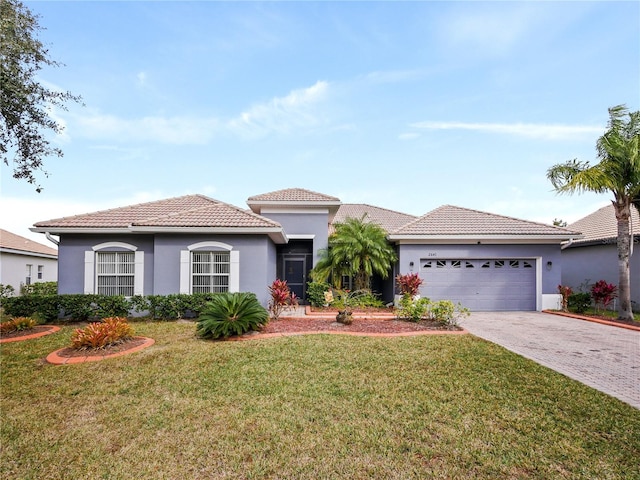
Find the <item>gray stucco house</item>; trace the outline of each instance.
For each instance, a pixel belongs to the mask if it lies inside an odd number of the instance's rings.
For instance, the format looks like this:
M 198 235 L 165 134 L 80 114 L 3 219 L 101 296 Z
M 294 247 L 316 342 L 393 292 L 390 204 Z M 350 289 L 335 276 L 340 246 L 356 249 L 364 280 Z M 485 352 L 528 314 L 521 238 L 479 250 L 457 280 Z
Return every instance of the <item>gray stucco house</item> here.
M 618 268 L 617 241 L 617 223 L 613 205 L 608 205 L 577 221 L 568 226 L 569 229 L 583 232 L 583 238 L 564 243 L 562 247 L 562 283 L 578 290 L 581 285 L 592 284 L 600 280 L 617 285 L 619 281 Z M 640 248 L 640 217 L 636 209 L 632 208 L 631 224 L 634 239 L 633 246 L 633 252 L 630 259 L 630 277 L 632 306 L 634 311 L 640 310 Z
M 136 295 L 230 291 L 252 291 L 266 305 L 269 286 L 275 278 L 285 279 L 300 298 L 304 298 L 309 272 L 319 257 L 319 251 L 327 247 L 332 225 L 348 217 L 363 218 L 383 226 L 400 259 L 387 280 L 375 279 L 374 288 L 387 300 L 393 300 L 395 274 L 417 272 L 426 280 L 422 294 L 430 298 L 459 301 L 473 310 L 538 310 L 558 307 L 557 285 L 561 282 L 560 244 L 580 236 L 576 231 L 452 206 L 444 206 L 419 217 L 365 204 L 343 204 L 335 197 L 299 188 L 292 188 L 249 197 L 247 210 L 200 195 L 191 195 L 35 223 L 31 231 L 59 235 L 59 293 L 91 293 Z

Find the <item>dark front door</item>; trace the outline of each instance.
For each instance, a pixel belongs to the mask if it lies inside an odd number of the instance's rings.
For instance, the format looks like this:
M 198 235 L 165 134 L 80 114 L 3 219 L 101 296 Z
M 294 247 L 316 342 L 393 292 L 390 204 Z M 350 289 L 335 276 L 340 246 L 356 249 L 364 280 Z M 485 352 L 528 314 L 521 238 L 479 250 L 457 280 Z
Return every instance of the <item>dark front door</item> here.
M 290 289 L 301 302 L 304 298 L 306 279 L 306 260 L 304 256 L 284 256 L 283 261 L 284 280 L 286 280 Z

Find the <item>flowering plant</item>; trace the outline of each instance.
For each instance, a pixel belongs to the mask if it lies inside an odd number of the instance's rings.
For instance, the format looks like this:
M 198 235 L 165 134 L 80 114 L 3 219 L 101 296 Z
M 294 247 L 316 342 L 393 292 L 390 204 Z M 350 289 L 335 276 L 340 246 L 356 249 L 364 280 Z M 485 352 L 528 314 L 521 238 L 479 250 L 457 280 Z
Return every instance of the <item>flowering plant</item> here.
M 402 295 L 409 295 L 413 297 L 419 293 L 419 288 L 423 283 L 423 281 L 416 272 L 411 274 L 399 275 L 396 276 L 396 282 L 400 291 Z
M 617 296 L 617 287 L 613 284 L 608 284 L 605 280 L 601 280 L 592 285 L 591 290 L 591 295 L 593 299 L 597 310 L 598 305 L 602 305 L 603 309 L 607 309 L 611 303 Z
M 283 311 L 290 308 L 294 308 L 298 306 L 298 300 L 294 292 L 291 292 L 285 280 L 276 279 L 268 288 L 271 296 L 268 307 L 270 314 L 273 319 L 277 320 Z
M 573 293 L 571 287 L 568 286 L 558 285 L 558 290 L 562 297 L 562 311 L 567 312 L 568 310 L 568 300 L 572 293 Z

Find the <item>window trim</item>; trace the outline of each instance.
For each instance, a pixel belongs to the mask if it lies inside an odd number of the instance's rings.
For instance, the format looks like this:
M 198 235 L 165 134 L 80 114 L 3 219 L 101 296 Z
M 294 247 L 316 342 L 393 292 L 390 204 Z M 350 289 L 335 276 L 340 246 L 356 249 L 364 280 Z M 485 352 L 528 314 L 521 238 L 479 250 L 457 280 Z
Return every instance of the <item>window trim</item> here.
M 101 251 L 118 251 L 114 249 L 122 249 L 134 252 L 134 295 L 144 295 L 144 252 L 138 250 L 138 246 L 122 242 L 106 242 L 93 246 L 92 249 L 85 252 L 84 294 L 97 294 L 96 252 Z
M 186 250 L 180 250 L 180 279 L 179 292 L 183 294 L 192 294 L 191 265 L 191 252 L 195 250 L 217 251 L 228 251 L 230 259 L 229 284 L 228 289 L 229 293 L 240 292 L 239 279 L 240 275 L 239 264 L 239 256 L 240 252 L 237 250 L 233 250 L 233 246 L 225 243 L 214 241 L 205 241 L 188 245 Z

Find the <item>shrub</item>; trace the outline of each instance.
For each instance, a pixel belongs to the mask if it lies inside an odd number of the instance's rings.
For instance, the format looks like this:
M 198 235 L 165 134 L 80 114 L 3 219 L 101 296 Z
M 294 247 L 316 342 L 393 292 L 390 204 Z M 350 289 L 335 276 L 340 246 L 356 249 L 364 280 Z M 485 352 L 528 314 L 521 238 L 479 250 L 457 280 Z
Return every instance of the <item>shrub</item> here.
M 429 311 L 430 301 L 427 297 L 416 299 L 408 293 L 403 295 L 399 302 L 399 306 L 395 311 L 395 316 L 399 319 L 417 322 L 424 318 L 426 318 Z
M 416 272 L 411 274 L 399 275 L 396 276 L 396 283 L 402 295 L 408 294 L 412 297 L 416 296 L 419 292 L 419 288 L 423 283 L 423 281 Z
M 568 307 L 569 311 L 577 313 L 584 313 L 591 305 L 591 297 L 590 293 L 586 292 L 577 292 L 569 295 L 568 300 Z
M 270 295 L 271 297 L 269 301 L 268 307 L 271 317 L 276 320 L 278 319 L 283 310 L 296 307 L 298 306 L 298 301 L 295 295 L 295 293 L 291 292 L 285 280 L 276 279 L 269 288 Z
M 321 282 L 308 282 L 306 296 L 307 294 L 307 300 L 311 306 L 318 307 L 327 305 L 327 301 L 325 299 L 325 293 L 331 290 L 331 286 L 327 283 Z
M 198 319 L 196 333 L 202 338 L 209 338 L 213 339 L 226 338 L 232 335 L 241 335 L 251 330 L 256 330 L 269 321 L 269 315 L 266 309 L 260 305 L 255 294 L 246 292 L 240 293 L 219 293 L 206 306 Z
M 13 296 L 15 292 L 15 288 L 11 285 L 7 284 L 8 285 L 0 284 L 0 303 L 5 299 Z
M 608 284 L 605 280 L 601 280 L 592 285 L 591 290 L 591 296 L 595 304 L 596 310 L 600 304 L 605 311 L 617 296 L 617 286 L 613 284 Z
M 57 281 L 52 281 L 50 282 L 38 282 L 27 285 L 21 285 L 21 295 L 57 295 Z
M 95 300 L 96 306 L 96 315 L 101 318 L 122 317 L 126 317 L 129 313 L 130 305 L 125 296 L 116 296 L 98 295 Z
M 26 295 L 28 296 L 10 297 L 3 300 L 3 307 L 6 314 L 13 317 L 28 317 L 37 316 L 46 322 L 51 322 L 58 319 L 60 311 L 58 295 Z
M 133 329 L 127 322 L 126 318 L 116 317 L 104 318 L 101 322 L 92 323 L 81 329 L 76 329 L 72 334 L 71 338 L 72 348 L 80 350 L 83 349 L 97 349 L 121 343 L 133 337 L 134 333 Z
M 27 317 L 17 317 L 13 319 L 5 322 L 0 323 L 0 333 L 4 334 L 11 333 L 16 331 L 20 331 L 29 330 L 35 327 L 37 323 L 34 319 Z
M 449 300 L 441 300 L 431 304 L 430 309 L 430 315 L 432 319 L 448 327 L 453 327 L 457 326 L 460 318 L 470 315 L 469 309 L 463 307 L 461 303 L 455 304 Z
M 96 308 L 95 304 L 97 296 L 89 294 L 67 294 L 58 296 L 60 309 L 64 317 L 68 317 L 72 320 L 77 321 L 85 321 L 96 315 Z
M 569 296 L 573 293 L 571 287 L 568 286 L 558 285 L 558 290 L 562 297 L 562 305 L 561 307 L 562 311 L 567 312 L 568 310 L 568 302 Z

